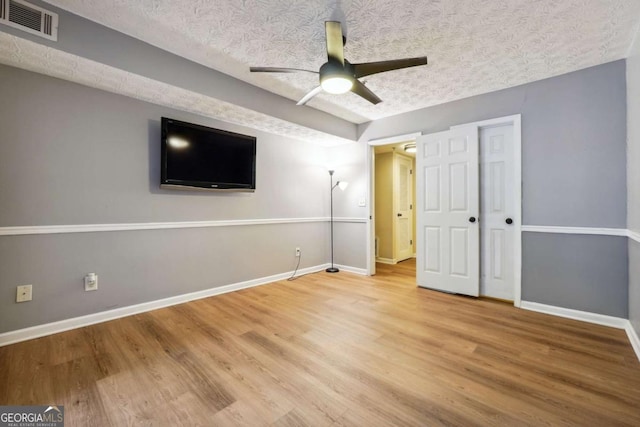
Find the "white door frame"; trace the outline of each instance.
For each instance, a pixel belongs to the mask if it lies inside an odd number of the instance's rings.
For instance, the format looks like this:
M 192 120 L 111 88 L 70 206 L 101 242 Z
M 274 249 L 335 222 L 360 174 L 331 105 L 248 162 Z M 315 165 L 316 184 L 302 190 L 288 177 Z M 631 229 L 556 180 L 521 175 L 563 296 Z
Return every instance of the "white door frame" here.
M 421 134 L 420 132 L 412 133 L 377 139 L 368 140 L 366 170 L 368 178 L 367 183 L 367 189 L 369 204 L 368 231 L 367 234 L 367 275 L 371 276 L 375 274 L 375 266 L 376 262 L 375 257 L 375 176 L 374 172 L 375 164 L 375 147 L 378 146 L 392 144 L 402 142 L 415 141 Z
M 393 184 L 392 200 L 393 210 L 392 216 L 393 220 L 392 228 L 393 250 L 392 260 L 399 262 L 412 258 L 415 254 L 413 242 L 413 235 L 415 232 L 413 225 L 414 219 L 413 217 L 415 201 L 413 199 L 413 195 L 415 184 L 415 176 L 413 173 L 413 165 L 415 158 L 395 151 L 392 154 L 393 164 L 392 168 Z M 400 235 L 400 226 L 401 220 L 406 222 L 407 226 L 411 231 L 407 237 L 408 241 L 403 242 L 411 247 L 406 249 L 410 249 L 409 253 L 401 254 Z M 405 194 L 410 206 L 406 206 L 405 213 L 398 217 L 403 210 L 400 204 L 401 197 L 400 182 L 408 183 Z M 408 164 L 407 175 L 401 176 L 401 163 Z
M 516 208 L 514 216 L 515 239 L 514 246 L 514 270 L 515 274 L 514 293 L 514 307 L 520 307 L 522 291 L 521 285 L 522 271 L 522 158 L 521 115 L 517 114 L 498 118 L 451 126 L 450 129 L 465 126 L 477 126 L 478 129 L 506 125 L 513 125 L 514 161 L 514 176 L 517 183 L 514 190 L 515 194 Z M 422 132 L 412 133 L 371 140 L 368 141 L 367 164 L 368 183 L 367 188 L 369 202 L 369 214 L 367 240 L 367 275 L 375 275 L 375 204 L 374 193 L 375 193 L 373 164 L 375 146 L 384 145 L 415 139 L 423 134 Z M 417 234 L 416 239 L 420 238 Z

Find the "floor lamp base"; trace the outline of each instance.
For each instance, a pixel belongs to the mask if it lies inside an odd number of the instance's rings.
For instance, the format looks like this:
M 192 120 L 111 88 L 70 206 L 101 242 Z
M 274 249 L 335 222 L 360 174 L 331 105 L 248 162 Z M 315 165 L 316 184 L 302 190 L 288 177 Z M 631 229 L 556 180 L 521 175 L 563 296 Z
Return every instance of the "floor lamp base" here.
M 339 272 L 339 269 L 334 267 L 329 267 L 331 268 L 327 268 L 325 271 L 329 273 L 335 273 Z

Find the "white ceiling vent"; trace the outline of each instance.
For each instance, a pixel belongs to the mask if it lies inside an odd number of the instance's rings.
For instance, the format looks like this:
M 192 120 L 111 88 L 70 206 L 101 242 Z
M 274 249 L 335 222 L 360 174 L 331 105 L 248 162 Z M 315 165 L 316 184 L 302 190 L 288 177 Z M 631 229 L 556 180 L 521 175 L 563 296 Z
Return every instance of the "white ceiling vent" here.
M 46 38 L 50 40 L 57 41 L 58 22 L 58 14 L 49 11 L 21 0 L 0 0 L 0 23 Z

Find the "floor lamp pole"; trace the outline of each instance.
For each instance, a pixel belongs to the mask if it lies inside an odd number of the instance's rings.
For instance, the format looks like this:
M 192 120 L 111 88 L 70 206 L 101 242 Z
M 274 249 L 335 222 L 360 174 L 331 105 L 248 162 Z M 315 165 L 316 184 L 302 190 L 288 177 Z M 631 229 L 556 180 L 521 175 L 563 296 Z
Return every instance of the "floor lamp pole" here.
M 334 171 L 329 169 L 330 179 L 330 224 L 331 234 L 330 238 L 331 244 L 331 267 L 326 269 L 326 272 L 335 273 L 339 272 L 339 269 L 334 267 L 334 258 L 333 235 L 333 192 L 334 188 L 333 181 L 333 175 Z

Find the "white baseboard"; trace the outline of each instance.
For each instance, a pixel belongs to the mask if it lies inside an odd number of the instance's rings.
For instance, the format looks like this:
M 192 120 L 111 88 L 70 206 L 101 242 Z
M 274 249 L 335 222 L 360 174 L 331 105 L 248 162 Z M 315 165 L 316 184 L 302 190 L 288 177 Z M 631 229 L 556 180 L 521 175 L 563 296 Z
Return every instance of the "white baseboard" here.
M 392 265 L 397 264 L 397 260 L 393 259 L 378 257 L 376 257 L 376 262 L 384 264 L 388 264 Z
M 204 290 L 129 306 L 101 312 L 17 330 L 0 334 L 0 347 L 19 342 L 37 338 L 112 320 L 132 315 L 200 299 L 266 284 L 289 278 L 293 272 L 287 272 L 279 274 Z M 327 263 L 325 264 L 297 270 L 296 276 L 322 271 L 331 265 Z M 365 275 L 367 270 L 358 268 L 339 265 L 340 270 Z
M 627 319 L 594 313 L 554 306 L 526 301 L 522 301 L 520 308 L 533 311 L 586 322 L 606 326 L 613 327 L 619 329 L 626 329 L 628 323 L 629 323 Z
M 625 329 L 629 339 L 639 361 L 640 361 L 640 339 L 631 322 L 628 322 L 627 326 Z
M 360 268 L 342 265 L 335 264 L 335 268 L 336 267 L 342 271 L 348 272 L 361 275 L 367 275 L 367 270 L 364 268 Z M 329 265 L 331 264 L 327 264 L 327 268 Z
M 625 330 L 635 353 L 640 361 L 640 340 L 630 321 L 627 319 L 565 308 L 526 301 L 522 301 L 520 307 L 527 310 L 543 313 L 586 322 Z

